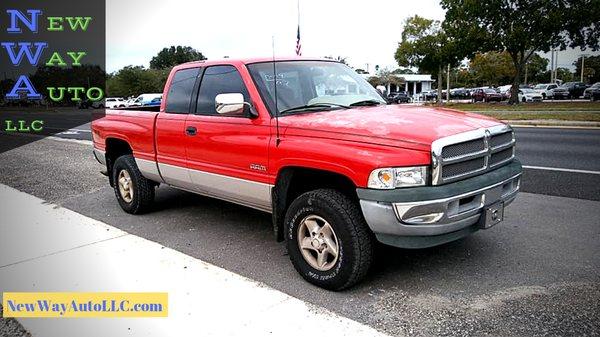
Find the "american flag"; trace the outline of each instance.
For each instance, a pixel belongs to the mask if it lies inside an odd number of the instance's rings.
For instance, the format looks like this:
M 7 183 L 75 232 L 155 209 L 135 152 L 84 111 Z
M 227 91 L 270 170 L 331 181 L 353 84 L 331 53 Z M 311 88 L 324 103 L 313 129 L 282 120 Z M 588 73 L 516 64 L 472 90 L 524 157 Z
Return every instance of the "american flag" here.
M 298 24 L 297 35 L 296 52 L 297 57 L 302 55 L 301 49 L 300 32 L 300 27 Z

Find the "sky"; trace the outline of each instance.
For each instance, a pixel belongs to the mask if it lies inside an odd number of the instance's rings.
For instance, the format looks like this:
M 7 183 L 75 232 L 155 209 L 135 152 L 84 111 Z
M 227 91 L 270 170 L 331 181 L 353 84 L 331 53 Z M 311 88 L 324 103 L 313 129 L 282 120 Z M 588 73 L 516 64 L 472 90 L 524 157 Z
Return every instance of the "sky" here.
M 210 59 L 227 57 L 238 58 L 271 56 L 273 52 L 273 37 L 275 56 L 289 56 L 295 53 L 298 12 L 297 0 L 122 0 L 107 0 L 107 71 L 113 72 L 127 65 L 143 65 L 147 67 L 151 58 L 163 48 L 173 45 L 192 46 Z M 398 68 L 393 56 L 400 38 L 405 19 L 416 14 L 430 19 L 443 20 L 444 12 L 437 0 L 381 0 L 377 2 L 345 0 L 300 0 L 300 25 L 303 56 L 321 57 L 328 56 L 346 56 L 350 65 L 356 68 L 369 69 L 373 74 L 375 65 L 391 69 Z M 558 66 L 573 68 L 572 64 L 582 52 L 578 50 L 560 51 Z M 541 55 L 549 58 L 549 53 Z

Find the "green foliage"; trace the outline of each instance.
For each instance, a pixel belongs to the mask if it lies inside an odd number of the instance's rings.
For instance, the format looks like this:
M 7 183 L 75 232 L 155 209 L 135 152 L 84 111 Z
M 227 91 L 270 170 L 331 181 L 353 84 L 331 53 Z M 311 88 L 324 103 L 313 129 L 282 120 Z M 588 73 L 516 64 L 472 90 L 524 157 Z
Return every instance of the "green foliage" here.
M 496 86 L 503 85 L 510 82 L 514 76 L 514 68 L 509 54 L 505 52 L 489 52 L 485 53 L 479 53 L 474 56 L 469 65 L 473 76 L 473 81 L 479 86 Z
M 394 74 L 415 74 L 415 72 L 409 68 L 398 68 L 391 72 Z
M 440 68 L 448 64 L 455 64 L 458 60 L 453 42 L 442 29 L 440 22 L 416 16 L 408 18 L 405 22 L 400 42 L 395 53 L 395 58 L 399 66 L 404 67 L 417 67 L 420 72 L 425 72 L 437 74 Z
M 200 52 L 191 47 L 187 46 L 172 46 L 168 48 L 163 48 L 150 62 L 150 69 L 169 69 L 177 65 L 184 63 L 193 61 L 206 60 L 206 57 Z
M 386 68 L 379 70 L 376 76 L 371 76 L 367 81 L 374 86 L 381 85 L 385 85 L 389 83 L 391 84 L 400 85 L 404 83 L 404 79 L 400 76 L 398 76 L 393 72 Z
M 557 78 L 562 80 L 565 82 L 574 81 L 575 79 L 574 75 L 569 69 L 560 67 L 556 69 Z
M 454 40 L 443 30 L 440 22 L 428 19 L 416 15 L 406 20 L 403 29 L 401 43 L 400 41 L 394 56 L 399 66 L 404 67 L 417 67 L 420 72 L 427 72 L 438 76 L 437 84 L 438 90 L 438 103 L 441 103 L 442 96 L 441 94 L 442 70 L 447 64 L 455 65 L 458 63 L 460 54 L 457 53 L 457 47 Z
M 543 57 L 536 53 L 534 53 L 530 58 L 527 63 L 528 83 L 548 83 L 550 80 L 550 76 L 546 81 L 544 76 L 548 68 L 549 60 Z
M 585 57 L 584 66 L 584 81 L 591 84 L 598 82 L 600 82 L 600 55 L 595 56 L 591 56 Z M 576 77 L 581 75 L 581 66 L 582 64 L 580 56 L 573 64 L 576 68 L 575 73 Z
M 507 51 L 511 57 L 515 70 L 511 100 L 517 104 L 516 92 L 521 81 L 526 63 L 536 51 L 549 51 L 553 48 L 565 49 L 567 47 L 587 47 L 597 50 L 600 46 L 600 0 L 488 0 L 484 1 L 474 0 L 441 0 L 442 7 L 446 10 L 444 29 L 455 40 L 457 51 L 464 57 L 472 57 L 476 52 L 498 51 Z
M 141 66 L 128 66 L 109 76 L 106 84 L 107 96 L 118 97 L 123 97 L 136 96 L 143 93 L 162 93 L 170 70 L 166 69 L 165 70 L 147 69 Z

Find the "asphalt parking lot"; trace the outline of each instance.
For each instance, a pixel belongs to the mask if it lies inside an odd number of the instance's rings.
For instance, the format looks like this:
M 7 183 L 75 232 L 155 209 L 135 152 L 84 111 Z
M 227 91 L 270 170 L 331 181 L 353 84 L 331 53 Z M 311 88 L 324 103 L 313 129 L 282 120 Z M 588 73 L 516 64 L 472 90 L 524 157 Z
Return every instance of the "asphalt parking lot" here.
M 598 199 L 598 175 L 526 169 L 526 176 L 540 176 L 529 181 L 532 186 L 566 180 L 579 183 L 586 188 L 585 195 L 575 199 L 576 188 L 523 192 L 507 211 L 505 221 L 489 230 L 479 232 L 463 240 L 426 250 L 404 250 L 380 246 L 376 264 L 366 281 L 349 291 L 334 293 L 317 288 L 303 281 L 291 266 L 283 245 L 273 240 L 269 215 L 246 208 L 161 186 L 157 193 L 155 211 L 142 216 L 132 216 L 121 211 L 105 178 L 99 174 L 88 143 L 46 139 L 0 155 L 3 167 L 0 182 L 163 245 L 263 283 L 293 296 L 323 307 L 392 335 L 446 335 L 451 336 L 474 335 L 598 335 L 600 331 L 600 203 Z M 566 158 L 566 163 L 544 162 L 548 156 L 533 157 L 527 153 L 536 151 L 542 128 L 516 132 L 537 140 L 522 141 L 519 150 L 524 164 L 534 166 L 569 164 L 575 169 L 597 170 L 597 159 L 588 161 Z M 600 147 L 594 144 L 581 156 L 599 155 Z M 586 135 L 577 134 L 566 137 L 599 138 L 596 130 Z M 576 158 L 580 147 L 572 144 L 573 148 L 565 150 Z M 556 142 L 566 145 L 569 141 L 559 138 Z

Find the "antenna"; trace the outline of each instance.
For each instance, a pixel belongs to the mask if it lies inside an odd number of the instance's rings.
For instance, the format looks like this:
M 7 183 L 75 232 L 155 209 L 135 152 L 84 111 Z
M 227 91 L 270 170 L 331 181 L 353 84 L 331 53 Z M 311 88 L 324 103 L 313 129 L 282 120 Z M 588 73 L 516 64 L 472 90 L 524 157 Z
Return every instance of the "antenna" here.
M 272 38 L 272 56 L 273 66 L 274 88 L 274 101 L 275 109 L 276 131 L 276 146 L 279 146 L 280 142 L 281 142 L 279 128 L 279 121 L 278 119 L 279 115 L 278 106 L 277 83 L 277 76 L 275 58 L 275 40 L 273 35 Z

